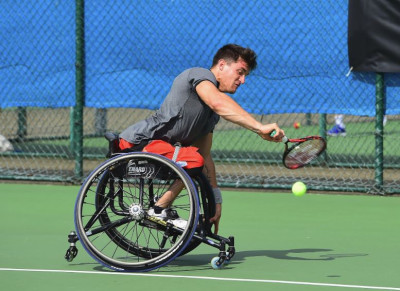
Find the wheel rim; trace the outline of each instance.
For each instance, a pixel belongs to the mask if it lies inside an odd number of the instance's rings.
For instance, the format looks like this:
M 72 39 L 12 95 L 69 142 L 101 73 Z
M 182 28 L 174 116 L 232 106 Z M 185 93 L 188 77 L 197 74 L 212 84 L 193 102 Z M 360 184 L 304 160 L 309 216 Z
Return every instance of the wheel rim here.
M 76 205 L 76 226 L 78 235 L 86 250 L 97 260 L 109 268 L 129 270 L 155 268 L 170 261 L 180 253 L 190 240 L 194 232 L 193 227 L 188 227 L 182 231 L 170 230 L 171 234 L 166 241 L 162 241 L 167 228 L 165 223 L 151 221 L 145 216 L 141 219 L 133 219 L 131 205 L 140 205 L 145 213 L 151 203 L 148 193 L 150 184 L 155 195 L 162 193 L 173 179 L 178 178 L 183 180 L 186 188 L 173 203 L 179 213 L 180 217 L 187 219 L 191 225 L 196 225 L 198 217 L 198 207 L 197 194 L 190 179 L 185 172 L 164 157 L 146 154 L 129 154 L 108 161 L 94 171 L 92 173 L 82 187 Z M 145 161 L 150 159 L 161 167 L 165 167 L 163 177 L 157 178 L 157 173 L 149 178 L 154 178 L 152 184 L 145 180 L 141 187 L 139 181 L 141 177 L 127 176 L 123 169 L 127 165 L 126 161 Z M 123 223 L 108 228 L 106 227 L 124 219 Z M 104 228 L 100 233 L 92 234 L 102 228 Z M 139 192 L 144 193 L 140 199 Z

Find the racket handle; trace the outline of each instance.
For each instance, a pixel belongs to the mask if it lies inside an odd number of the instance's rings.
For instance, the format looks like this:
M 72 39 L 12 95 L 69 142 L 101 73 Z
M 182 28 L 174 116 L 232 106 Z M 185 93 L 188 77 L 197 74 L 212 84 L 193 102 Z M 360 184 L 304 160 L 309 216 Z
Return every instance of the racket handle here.
M 282 141 L 284 143 L 288 142 L 288 138 L 285 136 L 283 136 Z M 276 133 L 275 129 L 274 131 L 271 132 L 270 136 L 273 137 Z

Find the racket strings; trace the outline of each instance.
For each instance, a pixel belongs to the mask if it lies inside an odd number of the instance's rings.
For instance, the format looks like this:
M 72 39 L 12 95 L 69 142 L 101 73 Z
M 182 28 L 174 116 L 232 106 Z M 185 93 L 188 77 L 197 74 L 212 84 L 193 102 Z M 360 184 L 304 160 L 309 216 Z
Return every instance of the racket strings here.
M 296 144 L 291 147 L 288 152 L 284 160 L 285 165 L 290 168 L 297 168 L 305 165 L 311 162 L 315 158 L 323 151 L 325 144 L 319 140 L 310 140 L 305 142 Z

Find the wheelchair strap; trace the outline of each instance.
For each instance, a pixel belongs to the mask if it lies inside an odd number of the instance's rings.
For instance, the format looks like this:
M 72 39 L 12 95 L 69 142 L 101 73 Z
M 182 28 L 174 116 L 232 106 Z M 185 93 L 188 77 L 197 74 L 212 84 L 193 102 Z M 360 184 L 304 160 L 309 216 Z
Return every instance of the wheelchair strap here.
M 176 161 L 178 157 L 179 152 L 181 148 L 181 144 L 180 143 L 176 143 L 178 144 L 175 144 L 174 155 L 173 153 L 172 161 L 176 162 Z

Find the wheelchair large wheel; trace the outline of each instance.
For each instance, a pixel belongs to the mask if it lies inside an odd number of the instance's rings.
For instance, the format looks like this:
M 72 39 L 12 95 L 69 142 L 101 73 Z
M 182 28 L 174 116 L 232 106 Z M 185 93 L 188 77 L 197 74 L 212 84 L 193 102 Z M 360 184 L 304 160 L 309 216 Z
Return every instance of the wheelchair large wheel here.
M 87 252 L 96 260 L 105 266 L 119 271 L 149 271 L 163 266 L 181 254 L 190 242 L 198 224 L 199 210 L 198 195 L 191 179 L 183 169 L 165 157 L 149 153 L 129 153 L 119 155 L 103 163 L 91 173 L 83 184 L 77 198 L 75 208 L 75 226 L 79 239 Z M 172 207 L 178 214 L 180 218 L 187 221 L 186 226 L 176 226 L 170 221 L 165 221 L 153 216 L 148 215 L 148 210 L 167 190 L 172 183 L 179 179 L 184 185 L 184 189 L 173 202 Z

